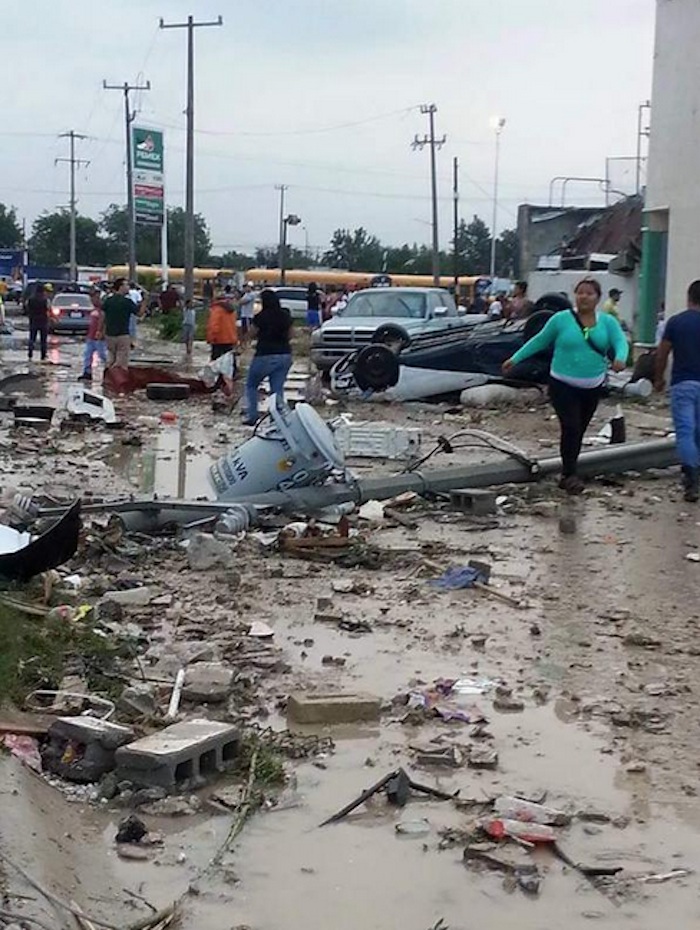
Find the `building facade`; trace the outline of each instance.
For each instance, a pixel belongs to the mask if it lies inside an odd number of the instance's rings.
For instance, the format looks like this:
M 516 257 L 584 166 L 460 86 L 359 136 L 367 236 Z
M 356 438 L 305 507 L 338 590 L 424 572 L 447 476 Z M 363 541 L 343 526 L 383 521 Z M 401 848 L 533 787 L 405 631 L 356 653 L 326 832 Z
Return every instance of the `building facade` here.
M 700 54 L 700 2 L 696 0 L 657 0 L 654 69 L 651 109 L 651 125 L 644 223 L 640 310 L 640 342 L 651 342 L 657 313 L 664 301 L 667 316 L 685 309 L 685 294 L 689 283 L 700 277 Z

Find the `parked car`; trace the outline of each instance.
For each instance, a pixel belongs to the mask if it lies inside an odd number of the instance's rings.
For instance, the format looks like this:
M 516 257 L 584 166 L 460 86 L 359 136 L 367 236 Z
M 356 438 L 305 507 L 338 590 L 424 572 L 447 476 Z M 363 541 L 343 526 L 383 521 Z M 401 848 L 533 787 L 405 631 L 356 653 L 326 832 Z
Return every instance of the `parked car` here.
M 324 323 L 312 336 L 311 357 L 318 369 L 328 371 L 340 359 L 352 352 L 376 342 L 403 348 L 418 345 L 444 344 L 446 340 L 463 337 L 466 332 L 477 324 L 487 320 L 486 315 L 467 315 L 462 308 L 457 307 L 453 297 L 448 291 L 438 288 L 395 287 L 391 288 L 371 288 L 355 292 L 334 318 Z
M 307 309 L 307 289 L 303 287 L 272 286 L 274 287 L 264 288 L 275 292 L 279 298 L 282 308 L 288 310 L 294 320 L 298 320 L 305 321 Z M 259 293 L 256 297 L 255 309 L 254 312 L 258 312 L 261 306 L 261 299 Z
M 50 333 L 67 332 L 78 334 L 83 334 L 87 332 L 92 305 L 91 299 L 87 294 L 79 293 L 60 293 L 52 298 L 48 322 L 48 329 Z
M 39 284 L 43 284 L 50 299 L 55 295 L 66 293 L 89 295 L 92 289 L 92 285 L 82 282 L 72 282 L 65 280 L 37 279 L 32 279 L 27 282 L 22 295 L 22 303 L 23 311 L 26 315 L 28 302 L 34 295 Z M 46 287 L 50 284 L 50 289 Z

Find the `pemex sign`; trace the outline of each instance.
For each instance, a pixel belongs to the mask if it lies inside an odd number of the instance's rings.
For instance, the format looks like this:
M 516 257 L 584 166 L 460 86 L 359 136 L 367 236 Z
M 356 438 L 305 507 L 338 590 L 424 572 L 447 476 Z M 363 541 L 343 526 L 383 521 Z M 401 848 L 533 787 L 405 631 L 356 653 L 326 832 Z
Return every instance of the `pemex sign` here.
M 136 223 L 146 225 L 162 225 L 164 221 L 164 155 L 163 132 L 133 125 L 132 131 L 133 197 Z

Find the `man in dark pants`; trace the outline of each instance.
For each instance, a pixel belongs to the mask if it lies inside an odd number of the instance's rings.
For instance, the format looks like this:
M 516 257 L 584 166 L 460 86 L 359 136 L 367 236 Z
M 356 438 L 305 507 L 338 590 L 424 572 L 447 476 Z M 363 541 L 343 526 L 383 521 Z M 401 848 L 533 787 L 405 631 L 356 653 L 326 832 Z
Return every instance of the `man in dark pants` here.
M 673 352 L 670 393 L 672 414 L 675 428 L 677 449 L 683 472 L 684 500 L 696 503 L 700 497 L 700 280 L 696 280 L 688 288 L 686 310 L 671 317 L 666 324 L 656 355 L 656 373 L 655 386 L 658 391 L 664 390 L 666 369 L 669 356 Z
M 30 299 L 27 306 L 30 332 L 28 347 L 28 359 L 32 361 L 37 334 L 40 338 L 40 352 L 41 360 L 45 361 L 47 357 L 48 320 L 49 308 L 49 302 L 43 285 L 39 284 L 36 288 L 34 294 Z

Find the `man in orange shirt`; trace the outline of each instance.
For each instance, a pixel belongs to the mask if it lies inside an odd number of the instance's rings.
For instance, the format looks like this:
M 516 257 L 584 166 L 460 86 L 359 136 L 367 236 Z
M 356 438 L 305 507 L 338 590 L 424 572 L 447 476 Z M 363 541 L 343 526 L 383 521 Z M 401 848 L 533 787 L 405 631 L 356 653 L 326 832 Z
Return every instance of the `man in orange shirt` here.
M 232 351 L 239 341 L 237 323 L 237 316 L 232 302 L 221 296 L 213 301 L 209 309 L 207 328 L 207 341 L 211 347 L 211 361 L 215 360 L 228 352 Z

